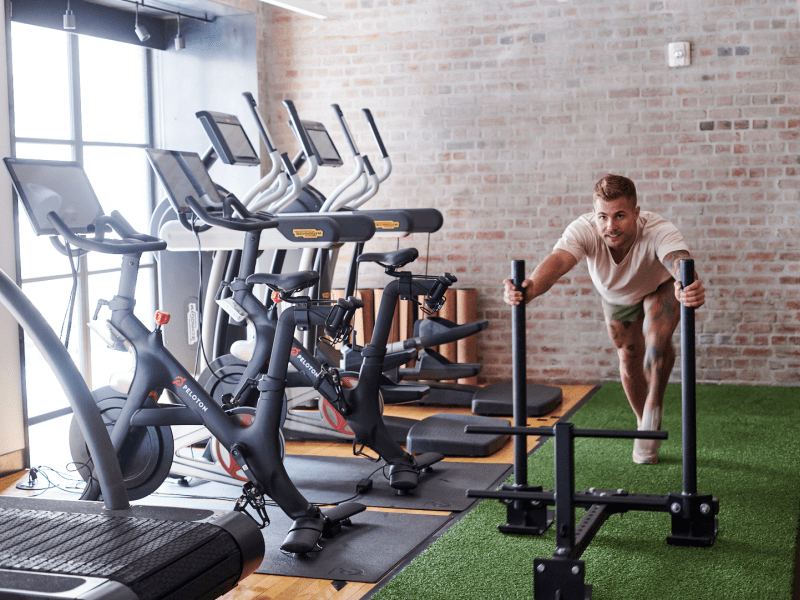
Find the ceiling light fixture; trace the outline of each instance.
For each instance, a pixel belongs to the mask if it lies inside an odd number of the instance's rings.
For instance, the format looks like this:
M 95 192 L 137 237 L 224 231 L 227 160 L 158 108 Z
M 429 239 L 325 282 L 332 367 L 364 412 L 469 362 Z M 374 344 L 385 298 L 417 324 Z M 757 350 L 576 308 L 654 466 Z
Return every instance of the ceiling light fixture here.
M 174 39 L 174 44 L 176 52 L 185 48 L 185 40 L 181 34 L 181 15 L 182 14 L 178 13 L 177 24 L 177 33 Z
M 134 29 L 137 36 L 141 42 L 145 42 L 150 38 L 150 34 L 144 25 L 140 25 L 138 20 L 139 10 L 139 2 L 136 3 L 135 21 L 135 25 Z
M 76 21 L 75 16 L 73 12 L 70 8 L 70 0 L 67 0 L 67 9 L 63 17 L 63 29 L 68 30 L 72 30 L 76 29 Z
M 262 0 L 270 4 L 308 16 L 319 19 L 326 19 L 329 15 L 326 7 L 322 6 L 311 0 Z

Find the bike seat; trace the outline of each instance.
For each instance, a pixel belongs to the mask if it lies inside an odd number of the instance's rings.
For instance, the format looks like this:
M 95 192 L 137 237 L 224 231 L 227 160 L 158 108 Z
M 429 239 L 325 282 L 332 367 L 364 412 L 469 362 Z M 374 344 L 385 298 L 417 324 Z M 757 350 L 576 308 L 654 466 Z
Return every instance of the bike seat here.
M 310 287 L 319 280 L 319 275 L 316 271 L 310 270 L 293 273 L 282 274 L 262 273 L 253 274 L 247 277 L 246 282 L 248 285 L 259 284 L 266 284 L 269 288 L 284 294 L 290 293 Z
M 416 248 L 406 248 L 390 252 L 380 253 L 365 253 L 360 255 L 357 260 L 359 263 L 366 262 L 374 262 L 386 268 L 392 268 L 397 269 L 415 260 L 419 254 Z

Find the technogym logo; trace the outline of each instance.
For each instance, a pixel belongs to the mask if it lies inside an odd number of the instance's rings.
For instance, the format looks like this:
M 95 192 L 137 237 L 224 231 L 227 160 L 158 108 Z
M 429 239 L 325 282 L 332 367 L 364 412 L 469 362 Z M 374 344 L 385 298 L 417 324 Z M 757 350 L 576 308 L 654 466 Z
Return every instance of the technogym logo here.
M 399 222 L 393 221 L 383 220 L 385 221 L 375 221 L 375 225 L 376 229 L 388 230 L 397 229 L 399 226 Z
M 318 229 L 293 229 L 292 231 L 294 236 L 297 238 L 308 239 L 315 239 L 323 236 L 323 231 Z

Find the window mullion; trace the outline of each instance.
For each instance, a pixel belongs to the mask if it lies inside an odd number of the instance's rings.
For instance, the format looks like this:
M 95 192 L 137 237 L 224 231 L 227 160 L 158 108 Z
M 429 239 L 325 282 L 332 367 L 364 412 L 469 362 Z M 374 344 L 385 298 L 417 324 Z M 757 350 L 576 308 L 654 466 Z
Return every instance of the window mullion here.
M 83 164 L 83 144 L 81 102 L 81 88 L 80 84 L 79 51 L 78 36 L 73 34 L 68 36 L 70 93 L 71 109 L 72 129 L 72 133 L 74 141 L 74 150 L 75 154 L 74 159 Z
M 88 302 L 89 302 L 88 257 L 84 255 L 79 258 L 78 279 L 78 325 L 80 345 L 79 365 L 89 389 L 93 389 L 91 361 L 91 340 L 88 334 L 89 312 Z M 72 129 L 74 142 L 75 160 L 83 164 L 84 160 L 84 142 L 82 128 L 81 90 L 80 79 L 79 35 L 69 35 L 69 65 Z

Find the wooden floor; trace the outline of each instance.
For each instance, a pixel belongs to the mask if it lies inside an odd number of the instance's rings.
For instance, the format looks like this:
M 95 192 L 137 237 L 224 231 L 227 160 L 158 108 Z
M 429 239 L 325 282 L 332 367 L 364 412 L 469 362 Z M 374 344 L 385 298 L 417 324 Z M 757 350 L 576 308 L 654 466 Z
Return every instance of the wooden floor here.
M 224 600 L 354 600 L 362 598 L 377 584 L 350 582 L 339 590 L 334 588 L 331 581 L 302 578 L 254 574 L 242 581 L 239 586 L 224 596 Z M 563 401 L 556 411 L 544 417 L 528 419 L 528 426 L 550 426 L 568 412 L 592 390 L 592 386 L 562 386 Z M 349 444 L 336 443 L 290 442 L 287 446 L 287 453 L 299 455 L 351 456 L 352 452 Z M 384 412 L 388 415 L 419 419 L 434 414 L 445 412 L 470 414 L 468 409 L 455 409 L 439 407 L 409 407 L 387 406 Z M 468 458 L 447 458 L 448 461 L 497 463 L 513 463 L 513 445 L 510 443 L 493 455 L 482 459 Z M 23 496 L 30 494 L 14 487 L 17 482 L 27 475 L 18 472 L 0 479 L 0 494 Z M 527 439 L 530 450 L 538 443 L 539 438 L 531 437 Z M 437 514 L 430 511 L 398 511 L 403 512 L 424 512 L 428 514 Z M 387 511 L 392 509 L 367 509 Z

